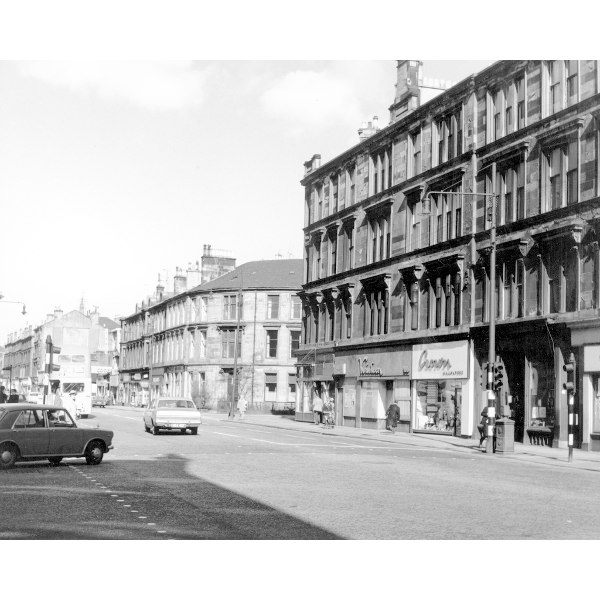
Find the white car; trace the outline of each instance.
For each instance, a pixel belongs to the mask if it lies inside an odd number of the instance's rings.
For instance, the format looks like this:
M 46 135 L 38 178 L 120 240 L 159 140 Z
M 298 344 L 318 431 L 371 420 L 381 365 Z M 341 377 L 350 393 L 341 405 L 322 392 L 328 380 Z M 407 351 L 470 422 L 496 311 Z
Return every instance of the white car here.
M 191 430 L 192 435 L 197 435 L 198 427 L 202 422 L 200 412 L 193 401 L 186 398 L 178 397 L 159 397 L 152 400 L 149 405 L 145 410 L 143 417 L 145 431 L 157 435 L 161 429 L 166 430 L 180 430 L 184 435 L 187 429 Z
M 35 392 L 30 392 L 28 396 L 27 397 L 27 401 L 28 403 L 37 404 L 42 404 L 43 402 L 43 395 L 39 393 Z

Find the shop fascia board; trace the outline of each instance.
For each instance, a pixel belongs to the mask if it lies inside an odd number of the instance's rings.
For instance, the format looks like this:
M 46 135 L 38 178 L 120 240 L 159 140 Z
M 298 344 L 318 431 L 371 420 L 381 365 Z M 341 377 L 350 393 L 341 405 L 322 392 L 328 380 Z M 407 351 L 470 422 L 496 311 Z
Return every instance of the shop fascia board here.
M 306 352 L 313 351 L 319 353 L 322 351 L 343 351 L 359 349 L 360 350 L 378 347 L 399 346 L 417 344 L 435 343 L 465 339 L 469 339 L 469 332 L 472 325 L 468 324 L 462 324 L 458 326 L 440 328 L 440 331 L 431 332 L 424 335 L 425 331 L 413 332 L 397 332 L 383 336 L 374 336 L 368 340 L 362 338 L 359 340 L 339 340 L 335 342 L 321 342 L 317 345 L 306 345 Z

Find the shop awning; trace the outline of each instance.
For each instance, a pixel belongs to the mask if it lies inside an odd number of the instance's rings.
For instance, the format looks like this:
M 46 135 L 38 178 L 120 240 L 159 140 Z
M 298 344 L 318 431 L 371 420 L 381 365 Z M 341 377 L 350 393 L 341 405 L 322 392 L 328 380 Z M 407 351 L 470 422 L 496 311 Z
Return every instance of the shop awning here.
M 291 373 L 288 373 L 288 384 L 296 384 L 296 375 Z
M 265 376 L 266 380 L 265 378 L 266 383 L 277 383 L 277 374 L 275 373 L 266 373 Z

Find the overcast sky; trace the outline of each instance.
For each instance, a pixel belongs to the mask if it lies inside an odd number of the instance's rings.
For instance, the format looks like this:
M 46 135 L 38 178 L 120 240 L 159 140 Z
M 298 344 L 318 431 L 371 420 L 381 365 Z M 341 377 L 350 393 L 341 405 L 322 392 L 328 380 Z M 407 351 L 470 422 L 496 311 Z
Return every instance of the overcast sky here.
M 303 191 L 298 181 L 303 177 L 303 162 L 319 152 L 324 163 L 358 142 L 360 123 L 377 115 L 382 125 L 389 123 L 388 109 L 394 98 L 396 60 L 381 61 L 164 61 L 0 62 L 0 193 L 2 197 L 2 248 L 11 250 L 2 262 L 1 292 L 6 299 L 25 302 L 28 314 L 23 318 L 20 305 L 1 304 L 0 341 L 27 323 L 36 325 L 57 306 L 66 311 L 78 308 L 82 295 L 87 309 L 97 305 L 103 316 L 127 315 L 155 288 L 160 271 L 171 287 L 174 270 L 201 259 L 203 244 L 232 252 L 239 264 L 253 260 L 302 257 Z M 487 66 L 491 61 L 424 61 L 424 76 L 456 81 Z

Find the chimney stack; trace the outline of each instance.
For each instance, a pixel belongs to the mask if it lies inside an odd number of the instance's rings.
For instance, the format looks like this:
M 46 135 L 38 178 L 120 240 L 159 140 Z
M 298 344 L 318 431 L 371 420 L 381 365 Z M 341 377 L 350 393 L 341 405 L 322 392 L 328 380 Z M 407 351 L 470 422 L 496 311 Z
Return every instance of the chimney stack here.
M 183 270 L 176 266 L 176 272 L 174 278 L 174 293 L 177 294 L 186 291 L 186 278 L 183 274 Z

